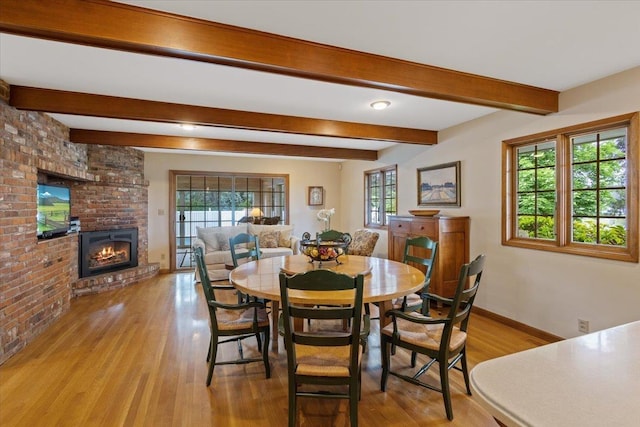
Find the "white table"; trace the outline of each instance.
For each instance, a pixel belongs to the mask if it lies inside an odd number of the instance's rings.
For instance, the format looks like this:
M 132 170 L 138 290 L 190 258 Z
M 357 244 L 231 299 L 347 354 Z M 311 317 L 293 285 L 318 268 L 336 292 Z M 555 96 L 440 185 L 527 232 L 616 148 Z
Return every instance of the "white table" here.
M 617 426 L 640 426 L 640 321 L 631 323 L 483 362 L 477 365 L 469 374 L 474 399 L 499 421 L 507 426 Z

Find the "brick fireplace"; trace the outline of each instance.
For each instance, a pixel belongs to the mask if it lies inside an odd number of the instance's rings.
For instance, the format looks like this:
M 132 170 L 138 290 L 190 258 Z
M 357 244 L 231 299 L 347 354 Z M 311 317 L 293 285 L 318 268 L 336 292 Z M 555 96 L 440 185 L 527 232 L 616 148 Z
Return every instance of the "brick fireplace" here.
M 0 161 L 0 237 L 3 243 L 0 249 L 0 339 L 0 364 L 19 351 L 69 310 L 70 298 L 120 288 L 154 276 L 159 272 L 159 263 L 149 264 L 147 235 L 148 183 L 144 178 L 144 152 L 126 147 L 77 144 L 69 142 L 69 129 L 45 114 L 18 110 L 7 105 L 8 85 L 0 79 L 0 135 L 2 146 Z M 43 181 L 63 184 L 71 189 L 71 215 L 79 217 L 82 231 L 118 230 L 135 228 L 137 232 L 137 265 L 80 278 L 78 264 L 79 234 L 71 234 L 58 238 L 38 241 L 36 234 L 36 184 Z

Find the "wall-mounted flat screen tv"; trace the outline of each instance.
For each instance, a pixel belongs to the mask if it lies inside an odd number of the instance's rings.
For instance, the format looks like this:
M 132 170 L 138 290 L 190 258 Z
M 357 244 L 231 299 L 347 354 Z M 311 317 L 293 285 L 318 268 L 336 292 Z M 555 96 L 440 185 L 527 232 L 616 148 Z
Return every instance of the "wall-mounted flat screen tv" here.
M 70 212 L 70 190 L 68 187 L 46 184 L 37 184 L 37 236 L 40 238 L 49 238 L 64 234 L 69 230 Z

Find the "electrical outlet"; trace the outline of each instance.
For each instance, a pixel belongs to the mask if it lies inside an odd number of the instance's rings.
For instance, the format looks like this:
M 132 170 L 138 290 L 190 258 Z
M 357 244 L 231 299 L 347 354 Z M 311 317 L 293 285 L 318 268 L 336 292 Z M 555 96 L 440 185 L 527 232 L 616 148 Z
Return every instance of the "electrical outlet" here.
M 578 319 L 578 331 L 582 333 L 589 333 L 589 321 L 587 320 L 582 319 Z
M 165 260 L 165 255 L 166 254 L 162 253 L 160 258 L 161 260 Z

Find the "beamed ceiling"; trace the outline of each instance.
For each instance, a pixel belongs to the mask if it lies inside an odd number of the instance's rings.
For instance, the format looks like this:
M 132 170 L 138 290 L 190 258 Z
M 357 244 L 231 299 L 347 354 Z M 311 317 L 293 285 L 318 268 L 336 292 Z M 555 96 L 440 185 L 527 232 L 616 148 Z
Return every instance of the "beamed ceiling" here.
M 377 160 L 378 151 L 398 144 L 437 145 L 439 130 L 500 110 L 539 115 L 558 113 L 559 91 L 640 64 L 637 52 L 621 51 L 608 66 L 570 78 L 560 72 L 557 79 L 534 77 L 536 72 L 555 73 L 556 64 L 541 60 L 534 71 L 523 72 L 523 81 L 505 79 L 497 68 L 493 77 L 473 73 L 494 61 L 508 70 L 516 60 L 529 64 L 525 48 L 544 43 L 550 60 L 581 42 L 569 37 L 565 47 L 560 34 L 552 45 L 535 37 L 532 28 L 520 26 L 522 52 L 512 51 L 513 61 L 502 56 L 478 58 L 462 48 L 460 55 L 468 54 L 468 68 L 463 71 L 423 63 L 419 60 L 438 44 L 433 42 L 417 43 L 425 29 L 412 24 L 416 12 L 441 12 L 444 21 L 455 13 L 485 5 L 484 18 L 495 12 L 493 2 L 378 2 L 315 2 L 131 1 L 124 3 L 95 0 L 0 0 L 0 77 L 11 85 L 10 104 L 19 109 L 47 112 L 70 127 L 71 142 L 133 146 L 146 150 L 173 150 L 241 155 L 293 156 L 307 158 Z M 409 48 L 397 45 L 398 58 L 392 57 L 393 44 L 374 40 L 367 45 L 368 26 L 387 16 L 388 40 L 411 41 Z M 439 43 L 450 47 L 451 57 L 465 27 L 455 26 L 456 35 L 441 35 Z M 504 12 L 513 19 L 533 6 L 504 3 Z M 573 14 L 587 20 L 599 11 L 584 9 L 582 2 L 557 2 L 574 4 Z M 390 109 L 374 112 L 368 104 L 379 99 L 391 100 Z M 331 13 L 334 30 L 318 29 L 324 13 Z M 627 19 L 620 2 L 609 2 L 622 20 Z M 176 125 L 183 123 L 196 124 L 196 130 L 188 134 Z M 613 38 L 637 35 L 637 27 L 622 33 L 614 31 Z M 510 50 L 519 44 L 497 37 Z M 535 81 L 552 83 L 551 88 L 536 87 Z M 346 26 L 340 18 L 345 14 L 354 17 Z M 638 6 L 627 2 L 626 8 L 640 12 Z M 480 35 L 467 34 L 468 43 Z M 530 49 L 532 55 L 539 55 L 539 49 Z M 333 35 L 341 39 L 326 43 Z M 546 3 L 549 13 L 556 7 Z

